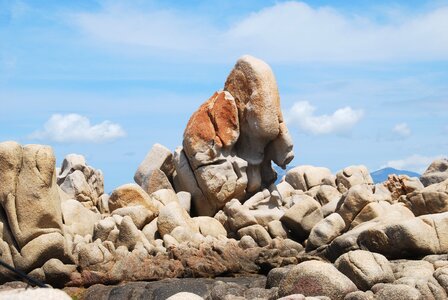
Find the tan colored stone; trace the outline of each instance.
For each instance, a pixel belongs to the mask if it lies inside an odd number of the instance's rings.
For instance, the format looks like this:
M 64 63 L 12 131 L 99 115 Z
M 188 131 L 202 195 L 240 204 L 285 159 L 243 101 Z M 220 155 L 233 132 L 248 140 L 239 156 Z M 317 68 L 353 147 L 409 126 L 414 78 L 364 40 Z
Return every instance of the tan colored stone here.
M 392 284 L 390 283 L 384 284 L 381 283 L 376 285 L 371 289 L 374 293 L 374 299 L 383 300 L 418 300 L 422 299 L 420 294 L 418 290 L 414 288 L 407 285 L 401 284 Z
M 286 239 L 288 235 L 288 231 L 286 227 L 283 225 L 281 221 L 277 220 L 272 220 L 274 221 L 269 222 L 267 226 L 268 227 L 268 231 L 271 237 L 274 238 L 278 237 Z
M 364 206 L 364 207 L 357 215 L 350 225 L 350 229 L 354 228 L 360 224 L 379 217 L 385 215 L 387 211 L 391 209 L 391 204 L 385 201 L 381 201 L 379 202 L 372 202 Z
M 169 189 L 174 191 L 173 187 L 165 173 L 158 169 L 155 169 L 147 176 L 144 179 L 141 186 L 148 194 L 150 194 L 159 190 L 164 189 Z
M 110 234 L 112 230 L 117 229 L 116 224 L 116 223 L 113 217 L 108 217 L 106 218 L 101 220 L 94 225 L 93 241 L 94 240 L 99 239 L 102 241 L 111 240 L 110 238 Z M 113 243 L 116 240 L 112 240 Z
M 247 55 L 240 58 L 231 72 L 226 81 L 224 89 L 232 94 L 237 105 L 240 122 L 240 143 L 238 146 L 238 155 L 245 160 L 251 165 L 259 165 L 263 160 L 263 152 L 259 149 L 264 149 L 268 143 L 278 138 L 284 140 L 290 137 L 286 132 L 281 136 L 280 124 L 284 122 L 280 107 L 280 99 L 275 78 L 271 68 L 264 62 L 256 58 Z M 279 166 L 284 166 L 292 160 L 293 156 L 291 149 L 282 153 L 278 153 L 272 158 Z
M 306 245 L 306 249 L 309 251 L 330 243 L 331 241 L 342 233 L 345 227 L 345 223 L 341 216 L 337 213 L 332 213 L 317 223 L 312 229 L 308 238 Z
M 199 232 L 204 236 L 210 236 L 208 235 L 218 238 L 216 237 L 223 236 L 227 236 L 227 232 L 224 227 L 219 221 L 214 218 L 205 216 L 199 216 L 201 217 L 196 217 L 192 219 L 198 226 L 199 228 Z
M 189 213 L 190 213 L 191 209 L 191 195 L 189 192 L 181 191 L 176 194 L 180 205 Z
M 421 190 L 413 192 L 399 199 L 399 201 L 404 203 L 416 216 L 428 214 L 440 213 L 448 211 L 448 179 L 442 182 L 430 185 Z
M 338 258 L 335 263 L 336 268 L 356 284 L 358 288 L 364 291 L 368 290 L 378 283 L 390 283 L 395 281 L 394 274 L 388 260 L 383 255 L 362 250 L 355 250 L 344 254 Z
M 61 203 L 56 183 L 55 164 L 55 158 L 52 150 L 49 146 L 33 145 L 21 146 L 14 142 L 2 142 L 0 147 L 0 203 L 6 215 L 4 221 L 8 220 L 7 225 L 3 221 L 4 229 L 3 237 L 9 245 L 15 266 L 26 272 L 41 266 L 50 258 L 57 258 L 65 262 L 72 262 L 63 235 Z
M 156 207 L 160 209 L 162 207 L 166 205 L 171 202 L 179 202 L 177 195 L 173 190 L 169 189 L 161 189 L 149 195 L 153 201 L 154 199 L 153 203 L 157 202 L 162 204 L 162 206 L 155 204 Z
M 169 234 L 172 230 L 178 226 L 181 226 L 189 229 L 193 232 L 199 232 L 199 228 L 197 224 L 193 221 L 185 210 L 181 207 L 179 203 L 175 202 L 170 202 L 164 207 L 160 210 L 157 222 L 159 232 L 162 237 L 166 234 Z
M 367 168 L 361 164 L 357 166 L 350 166 L 345 168 L 336 174 L 336 183 L 338 188 L 342 193 L 348 190 L 352 187 L 356 185 L 361 184 L 373 185 L 373 181 Z
M 285 180 L 295 188 L 300 190 L 307 191 L 312 188 L 316 186 L 321 185 L 326 178 L 331 178 L 332 175 L 330 170 L 328 168 L 311 166 L 312 165 L 302 165 L 304 166 L 299 166 L 292 169 L 288 171 L 286 175 Z
M 360 249 L 359 238 L 362 233 L 369 230 L 373 230 L 381 227 L 400 223 L 401 221 L 412 220 L 415 218 L 411 211 L 402 204 L 397 203 L 390 206 L 389 210 L 385 211 L 385 214 L 369 221 L 362 223 L 350 230 L 333 239 L 333 240 L 326 249 L 325 254 L 332 261 L 337 259 L 342 254 L 352 250 Z M 375 251 L 382 254 L 385 253 Z
M 147 154 L 135 173 L 134 178 L 135 182 L 139 185 L 149 194 L 163 188 L 172 188 L 169 178 L 171 177 L 174 171 L 173 156 L 170 150 L 159 144 L 154 144 L 151 149 Z
M 364 249 L 382 254 L 389 258 L 399 258 L 414 257 L 424 255 L 440 253 L 439 238 L 435 229 L 419 218 L 414 218 L 407 220 L 388 223 L 363 231 L 358 238 L 358 244 Z
M 392 200 L 393 201 L 399 200 L 400 196 L 405 195 L 412 192 L 420 190 L 424 188 L 423 184 L 419 180 L 417 177 L 411 178 L 406 175 L 389 175 L 387 180 L 381 185 L 385 187 L 390 191 Z
M 0 291 L 0 298 L 4 300 L 19 300 L 23 299 L 44 300 L 70 300 L 72 299 L 68 294 L 61 290 L 55 289 L 44 288 L 24 289 L 15 289 Z
M 255 217 L 250 213 L 248 208 L 242 205 L 237 199 L 233 199 L 224 206 L 223 211 L 227 216 L 227 223 L 232 231 L 235 232 L 244 227 L 252 225 L 257 224 Z
M 252 237 L 259 246 L 262 247 L 269 245 L 272 239 L 271 238 L 268 232 L 261 225 L 255 224 L 257 225 L 253 225 L 242 228 L 238 230 L 238 235 L 241 239 L 244 236 L 248 235 Z
M 129 216 L 125 216 L 122 221 L 120 225 L 118 225 L 119 234 L 116 243 L 115 243 L 117 248 L 121 246 L 125 246 L 129 251 L 133 250 L 138 242 L 142 241 L 143 233 L 140 231 L 138 229 Z
M 151 222 L 155 217 L 156 216 L 154 212 L 141 205 L 134 205 L 136 206 L 131 206 L 119 208 L 113 211 L 111 215 L 129 216 L 138 229 L 142 229 L 145 225 Z
M 152 211 L 156 213 L 158 211 L 149 195 L 139 186 L 136 184 L 125 184 L 115 189 L 110 196 L 109 201 L 109 207 L 110 211 L 120 208 L 135 205 L 141 205 Z
M 71 199 L 66 201 L 61 204 L 64 223 L 69 229 L 73 235 L 78 234 L 82 236 L 93 235 L 94 228 L 94 224 L 100 220 L 101 220 L 101 215 L 90 210 L 82 205 L 79 201 Z
M 279 285 L 279 298 L 293 294 L 302 294 L 306 296 L 326 296 L 334 300 L 344 299 L 345 295 L 349 293 L 357 290 L 356 285 L 348 278 L 337 270 L 332 264 L 319 261 L 306 261 L 295 266 L 293 266 L 286 276 L 282 279 Z
M 344 220 L 346 225 L 346 229 L 348 229 L 351 223 L 366 205 L 370 203 L 375 201 L 373 194 L 371 190 L 367 185 L 357 184 L 350 188 L 346 194 L 341 198 L 339 207 L 336 210 L 337 214 L 338 212 Z
M 282 201 L 291 196 L 294 191 L 294 189 L 288 182 L 284 181 L 281 181 L 277 186 L 277 190 L 279 193 L 281 197 Z
M 81 155 L 75 154 L 69 154 L 64 159 L 60 172 L 57 177 L 57 182 L 61 189 L 72 198 L 84 203 L 89 207 L 97 205 L 99 197 L 104 193 L 104 178 L 101 170 L 97 170 L 92 167 L 87 165 L 85 158 Z
M 276 207 L 272 207 L 274 208 L 262 208 L 253 210 L 249 210 L 249 214 L 253 216 L 256 220 L 259 225 L 266 226 L 272 221 L 276 220 L 280 220 L 281 218 L 284 214 L 285 213 L 283 209 L 280 209 Z
M 316 193 L 315 199 L 323 206 L 333 201 L 338 201 L 341 197 L 342 196 L 340 192 L 334 187 L 330 185 L 320 185 Z
M 203 192 L 204 196 L 208 199 L 207 203 L 203 203 L 202 205 L 208 205 L 215 212 L 222 208 L 227 202 L 234 198 L 241 199 L 244 197 L 247 180 L 245 175 L 239 176 L 237 172 L 235 172 L 234 164 L 228 160 L 224 160 L 220 165 L 207 165 L 199 168 L 194 172 L 199 186 Z M 242 170 L 246 169 L 243 165 Z
M 158 231 L 157 220 L 159 218 L 156 218 L 153 220 L 142 229 L 142 233 L 144 234 L 148 241 L 152 243 L 156 240 L 161 238 L 161 237 Z
M 298 239 L 302 241 L 306 239 L 312 229 L 323 217 L 320 207 L 319 203 L 309 196 L 303 195 L 299 201 L 286 211 L 282 218 L 280 220 L 286 227 L 290 229 L 293 235 Z
M 442 158 L 436 160 L 432 162 L 425 172 L 424 172 L 420 178 L 421 181 L 425 187 L 436 183 L 442 182 L 448 179 L 448 159 L 446 158 Z

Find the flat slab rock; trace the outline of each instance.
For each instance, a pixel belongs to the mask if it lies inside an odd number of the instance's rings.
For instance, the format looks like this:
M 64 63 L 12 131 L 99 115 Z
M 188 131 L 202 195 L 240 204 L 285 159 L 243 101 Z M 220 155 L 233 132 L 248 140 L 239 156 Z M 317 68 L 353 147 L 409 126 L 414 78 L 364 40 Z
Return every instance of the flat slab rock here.
M 110 300 L 115 299 L 133 299 L 164 300 L 178 293 L 185 292 L 195 294 L 206 299 L 211 299 L 212 292 L 216 296 L 217 292 L 212 290 L 218 285 L 225 283 L 230 287 L 226 291 L 236 290 L 244 292 L 250 289 L 264 289 L 266 281 L 266 276 L 259 276 L 237 277 L 218 277 L 214 279 L 208 278 L 194 278 L 172 279 L 166 279 L 158 281 L 148 282 L 134 282 L 113 286 L 109 286 L 100 284 L 94 285 L 86 289 L 78 288 L 67 288 L 63 290 L 73 297 L 80 299 L 91 300 L 106 299 Z

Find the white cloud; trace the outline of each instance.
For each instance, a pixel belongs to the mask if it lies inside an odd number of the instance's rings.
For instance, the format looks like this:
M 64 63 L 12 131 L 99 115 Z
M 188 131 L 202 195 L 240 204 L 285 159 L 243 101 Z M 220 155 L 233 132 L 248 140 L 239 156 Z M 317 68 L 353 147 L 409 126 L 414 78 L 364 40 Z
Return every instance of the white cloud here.
M 29 136 L 31 139 L 46 140 L 63 143 L 80 142 L 87 142 L 98 143 L 111 141 L 125 136 L 126 134 L 120 125 L 107 121 L 98 124 L 92 125 L 87 117 L 76 114 L 68 114 L 64 115 L 58 114 L 53 114 L 50 118 L 44 125 L 43 130 L 36 131 Z
M 408 123 L 398 123 L 400 124 L 396 124 L 393 128 L 393 132 L 397 134 L 401 137 L 406 138 L 404 137 L 409 137 L 411 134 L 412 133 L 411 130 L 407 124 Z
M 444 157 L 443 155 L 431 156 L 424 156 L 415 154 L 402 159 L 389 161 L 384 165 L 380 168 L 390 167 L 401 170 L 407 170 L 417 172 L 421 174 L 425 171 L 430 164 L 435 160 Z
M 301 101 L 295 103 L 291 109 L 285 113 L 285 118 L 288 123 L 298 125 L 300 129 L 305 132 L 317 135 L 323 134 L 342 133 L 351 129 L 354 125 L 360 121 L 363 115 L 363 110 L 355 110 L 348 106 L 343 108 L 338 109 L 330 115 L 315 115 L 316 108 L 306 101 Z
M 176 13 L 170 10 L 142 10 L 120 4 L 107 2 L 103 11 L 96 13 L 81 13 L 74 16 L 75 24 L 86 33 L 95 38 L 95 40 L 123 46 L 127 48 L 128 46 L 139 47 L 164 52 L 164 51 L 189 52 L 197 51 L 204 48 L 209 49 L 208 43 L 215 39 L 218 34 L 214 28 L 197 16 L 186 17 L 184 13 Z
M 106 43 L 119 46 L 123 51 L 135 51 L 139 46 L 150 55 L 164 55 L 168 49 L 171 57 L 181 54 L 190 54 L 203 60 L 233 58 L 247 52 L 273 62 L 306 62 L 315 61 L 338 62 L 377 61 L 401 61 L 448 60 L 448 6 L 436 8 L 428 12 L 415 15 L 396 16 L 396 8 L 391 7 L 392 14 L 385 12 L 383 16 L 369 16 L 349 15 L 328 6 L 312 7 L 302 2 L 294 1 L 279 3 L 248 15 L 223 28 L 222 22 L 216 25 L 204 16 L 183 11 L 167 11 L 112 4 L 108 0 L 101 11 L 81 13 L 74 15 L 74 24 L 95 41 L 102 45 Z

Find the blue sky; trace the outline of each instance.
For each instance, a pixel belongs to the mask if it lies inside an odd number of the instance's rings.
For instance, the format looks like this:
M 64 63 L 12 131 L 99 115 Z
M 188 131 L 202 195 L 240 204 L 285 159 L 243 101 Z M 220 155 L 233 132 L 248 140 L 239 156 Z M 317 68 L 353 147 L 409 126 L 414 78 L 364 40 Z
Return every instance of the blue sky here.
M 107 191 L 131 181 L 137 166 L 154 143 L 160 143 L 173 150 L 182 143 L 182 133 L 191 114 L 217 90 L 222 89 L 225 80 L 237 59 L 244 54 L 251 54 L 265 60 L 273 69 L 279 85 L 283 111 L 295 144 L 296 157 L 292 165 L 309 164 L 328 167 L 334 172 L 348 165 L 363 163 L 372 171 L 387 166 L 421 172 L 434 158 L 448 155 L 448 1 L 217 1 L 22 1 L 0 0 L 0 140 L 15 140 L 21 143 L 41 143 L 53 146 L 60 165 L 64 156 L 70 153 L 84 154 L 91 165 L 104 171 Z

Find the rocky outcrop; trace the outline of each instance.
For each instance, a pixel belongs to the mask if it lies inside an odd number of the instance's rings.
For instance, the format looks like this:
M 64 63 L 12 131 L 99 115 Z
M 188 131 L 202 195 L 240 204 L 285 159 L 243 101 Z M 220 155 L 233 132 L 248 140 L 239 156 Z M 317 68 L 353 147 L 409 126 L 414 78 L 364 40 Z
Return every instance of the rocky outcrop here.
M 420 190 L 415 191 L 406 195 L 406 197 L 402 197 L 399 201 L 403 202 L 416 216 L 428 214 L 442 213 L 448 211 L 448 180 L 428 186 Z
M 1 241 L 7 243 L 9 247 L 3 247 L 1 259 L 27 272 L 35 268 L 40 267 L 48 260 L 52 258 L 57 258 L 65 262 L 72 262 L 63 234 L 61 204 L 56 183 L 55 164 L 55 159 L 52 149 L 46 146 L 34 145 L 22 146 L 14 142 L 2 142 L 0 146 L 0 199 L 1 206 L 0 211 L 0 221 L 2 229 Z
M 175 163 L 178 186 L 191 193 L 195 212 L 200 215 L 212 216 L 229 201 L 233 199 L 245 200 L 249 196 L 272 184 L 277 177 L 271 166 L 271 161 L 284 168 L 293 159 L 292 142 L 282 116 L 280 105 L 280 100 L 274 76 L 269 66 L 260 60 L 249 56 L 244 56 L 237 63 L 227 79 L 224 90 L 216 93 L 195 112 L 190 119 L 184 133 L 183 150 L 179 150 Z
M 274 299 L 446 299 L 448 287 L 448 179 L 443 180 L 444 162 L 434 162 L 421 179 L 390 175 L 385 182 L 374 184 L 365 166 L 348 166 L 334 176 L 328 168 L 307 165 L 291 168 L 279 184 L 274 183 L 275 176 L 270 163 L 284 167 L 292 158 L 292 144 L 282 117 L 277 87 L 271 69 L 263 62 L 248 55 L 239 60 L 227 79 L 224 90 L 216 93 L 193 114 L 184 132 L 183 146 L 172 152 L 158 143 L 153 146 L 136 171 L 133 184 L 125 184 L 114 189 L 110 196 L 104 193 L 102 172 L 87 165 L 82 155 L 67 155 L 59 171 L 55 171 L 55 158 L 50 147 L 38 145 L 21 146 L 14 142 L 0 143 L 0 259 L 35 279 L 59 287 L 69 285 L 74 297 L 81 299 L 152 298 Z M 243 286 L 228 279 L 196 281 L 201 288 L 194 290 L 178 281 L 170 293 L 158 285 L 135 281 L 152 281 L 167 278 L 238 276 L 245 274 L 267 274 L 267 278 Z M 1 269 L 0 282 L 9 281 L 12 274 Z M 76 289 L 77 286 L 91 287 L 86 290 Z
M 100 198 L 104 193 L 104 179 L 101 170 L 97 170 L 92 167 L 87 165 L 85 159 L 82 155 L 74 154 L 68 154 L 64 160 L 60 172 L 57 176 L 57 183 L 60 187 L 70 199 L 75 199 L 80 202 L 82 202 L 85 206 L 92 207 L 97 206 Z

